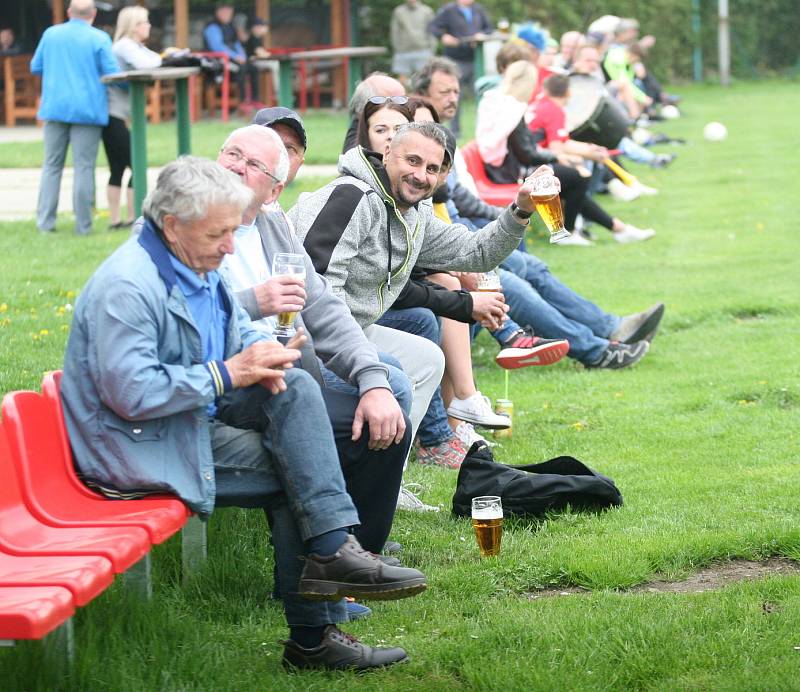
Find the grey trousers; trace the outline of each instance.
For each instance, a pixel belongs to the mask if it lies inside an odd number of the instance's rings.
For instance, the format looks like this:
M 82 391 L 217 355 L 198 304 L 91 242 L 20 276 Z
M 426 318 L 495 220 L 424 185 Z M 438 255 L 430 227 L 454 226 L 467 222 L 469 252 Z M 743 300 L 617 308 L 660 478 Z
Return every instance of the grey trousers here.
M 68 145 L 72 146 L 74 171 L 73 192 L 73 209 L 76 217 L 75 230 L 79 235 L 88 234 L 92 227 L 92 209 L 95 191 L 95 164 L 102 130 L 100 126 L 74 124 L 55 121 L 46 121 L 44 127 L 44 158 L 37 207 L 37 226 L 41 231 L 52 232 L 55 227 L 62 173 L 66 157 Z

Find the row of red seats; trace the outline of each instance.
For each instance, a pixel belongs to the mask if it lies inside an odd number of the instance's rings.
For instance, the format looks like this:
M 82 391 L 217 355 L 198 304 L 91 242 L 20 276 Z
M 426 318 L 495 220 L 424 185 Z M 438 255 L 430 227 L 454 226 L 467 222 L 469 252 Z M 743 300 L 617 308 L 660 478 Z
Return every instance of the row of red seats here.
M 181 529 L 190 515 L 183 503 L 169 496 L 130 501 L 113 501 L 89 490 L 75 474 L 59 395 L 60 373 L 51 373 L 44 377 L 42 394 L 30 391 L 11 392 L 3 398 L 0 428 L 0 555 L 0 640 L 39 639 L 66 621 L 74 612 L 75 607 L 84 606 L 109 586 L 117 574 L 124 572 L 147 555 L 153 545 L 161 543 Z

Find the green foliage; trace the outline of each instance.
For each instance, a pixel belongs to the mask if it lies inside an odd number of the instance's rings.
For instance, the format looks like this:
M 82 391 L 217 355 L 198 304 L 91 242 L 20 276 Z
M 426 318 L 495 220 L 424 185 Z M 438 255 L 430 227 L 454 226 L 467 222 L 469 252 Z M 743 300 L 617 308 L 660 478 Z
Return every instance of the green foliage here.
M 788 690 L 797 689 L 799 576 L 775 576 L 703 593 L 631 593 L 628 588 L 655 578 L 682 579 L 703 567 L 735 557 L 758 559 L 775 554 L 799 559 L 800 405 L 800 298 L 796 287 L 800 270 L 794 221 L 800 184 L 791 173 L 796 155 L 791 146 L 800 99 L 795 84 L 776 81 L 720 87 L 686 86 L 686 117 L 658 128 L 689 140 L 672 166 L 664 171 L 636 168 L 638 177 L 661 192 L 625 205 L 600 199 L 610 212 L 637 225 L 655 227 L 659 235 L 645 243 L 620 247 L 603 230 L 594 248 L 556 247 L 532 233 L 531 247 L 563 281 L 607 309 L 625 315 L 660 299 L 668 305 L 664 323 L 646 359 L 628 371 L 587 371 L 571 362 L 511 372 L 511 392 L 516 412 L 513 438 L 495 449 L 497 460 L 521 464 L 570 453 L 615 479 L 625 497 L 624 507 L 600 514 L 555 514 L 537 522 L 509 521 L 499 559 L 479 559 L 469 523 L 448 514 L 456 473 L 410 464 L 407 479 L 423 484 L 423 500 L 445 507 L 440 513 L 398 513 L 391 536 L 404 545 L 403 560 L 428 574 L 430 590 L 414 600 L 374 604 L 374 616 L 344 627 L 368 643 L 405 646 L 411 663 L 371 675 L 283 673 L 277 640 L 287 635 L 280 608 L 271 598 L 272 564 L 263 513 L 238 510 L 217 511 L 210 520 L 210 561 L 183 586 L 177 538 L 154 549 L 154 601 L 134 602 L 118 584 L 76 615 L 77 659 L 69 675 L 59 678 L 43 662 L 36 643 L 0 650 L 0 676 L 4 690 L 304 690 Z M 32 223 L 0 224 L 0 391 L 39 387 L 43 371 L 61 366 L 75 291 L 125 236 L 98 231 L 87 238 L 73 237 L 66 218 L 54 236 L 39 236 Z M 482 332 L 473 350 L 476 382 L 493 399 L 503 392 L 503 375 L 492 361 L 498 346 Z M 730 133 L 724 143 L 705 142 L 700 133 L 708 120 L 723 120 Z M 290 189 L 287 203 L 324 180 L 305 180 Z M 542 587 L 558 592 L 579 585 L 589 592 L 545 596 Z M 753 103 L 765 114 L 754 128 Z M 322 122 L 309 132 L 314 141 L 321 136 Z
M 482 4 L 495 22 L 504 17 L 513 22 L 537 21 L 557 38 L 567 30 L 584 30 L 595 19 L 605 14 L 636 17 L 641 23 L 642 33 L 656 35 L 657 43 L 648 60 L 655 74 L 664 80 L 687 79 L 692 76 L 692 50 L 695 44 L 692 32 L 692 1 L 687 0 L 539 0 L 534 3 L 523 0 L 484 0 Z M 797 40 L 800 29 L 800 17 L 796 0 L 738 0 L 730 3 L 732 42 L 732 71 L 735 76 L 748 77 L 790 68 L 800 60 L 800 45 Z M 401 0 L 373 0 L 361 4 L 361 42 L 366 45 L 385 45 L 391 10 Z M 701 42 L 706 70 L 710 73 L 717 69 L 717 0 L 701 0 Z M 444 4 L 446 0 L 427 0 L 426 4 L 436 8 Z

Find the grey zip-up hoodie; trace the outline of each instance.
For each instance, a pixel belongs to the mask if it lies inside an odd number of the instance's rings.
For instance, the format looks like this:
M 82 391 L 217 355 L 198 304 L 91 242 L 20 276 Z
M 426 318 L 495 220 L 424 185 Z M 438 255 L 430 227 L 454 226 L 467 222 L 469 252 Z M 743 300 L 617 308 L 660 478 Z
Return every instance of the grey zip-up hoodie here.
M 474 233 L 461 224 L 447 224 L 435 217 L 430 200 L 424 200 L 401 214 L 391 196 L 389 182 L 379 156 L 360 147 L 356 147 L 340 156 L 338 166 L 341 176 L 316 192 L 304 196 L 288 213 L 317 271 L 328 279 L 334 293 L 344 299 L 357 322 L 363 327 L 373 324 L 393 303 L 404 287 L 414 266 L 418 265 L 427 269 L 482 272 L 493 269 L 517 247 L 525 229 L 506 209 L 498 219 Z

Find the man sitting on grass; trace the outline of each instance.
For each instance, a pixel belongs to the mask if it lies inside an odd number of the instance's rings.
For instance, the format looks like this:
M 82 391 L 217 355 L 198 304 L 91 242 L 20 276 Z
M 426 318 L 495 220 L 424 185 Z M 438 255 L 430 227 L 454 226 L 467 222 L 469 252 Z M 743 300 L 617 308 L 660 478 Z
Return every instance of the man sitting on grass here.
M 284 645 L 283 664 L 300 668 L 373 668 L 407 659 L 402 648 L 372 648 L 341 632 L 334 624 L 347 619 L 341 597 L 389 599 L 411 596 L 426 588 L 426 578 L 418 570 L 387 566 L 360 546 L 349 532 L 360 520 L 346 488 L 320 387 L 306 371 L 291 366 L 299 357 L 303 336 L 286 348 L 255 328 L 216 271 L 226 254 L 233 252 L 233 235 L 254 195 L 236 176 L 214 162 L 185 156 L 164 168 L 144 205 L 144 230 L 116 250 L 97 270 L 80 294 L 66 351 L 62 391 L 67 428 L 78 469 L 88 485 L 106 494 L 131 498 L 152 494 L 175 493 L 194 511 L 206 518 L 217 505 L 265 508 L 271 525 L 278 585 L 292 637 Z

